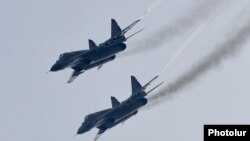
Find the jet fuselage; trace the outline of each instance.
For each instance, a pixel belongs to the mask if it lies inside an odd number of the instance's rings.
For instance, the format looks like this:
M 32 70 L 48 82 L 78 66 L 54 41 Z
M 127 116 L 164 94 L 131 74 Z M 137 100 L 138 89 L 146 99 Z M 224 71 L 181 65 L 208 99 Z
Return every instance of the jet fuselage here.
M 119 106 L 108 109 L 95 113 L 91 114 L 86 117 L 84 122 L 78 130 L 77 134 L 81 134 L 86 132 L 95 127 L 101 129 L 105 130 L 109 128 L 111 128 L 120 123 L 123 122 L 137 113 L 139 108 L 147 104 L 147 99 L 145 98 L 140 98 L 142 99 L 137 99 L 137 100 L 128 104 L 127 105 L 126 101 L 122 102 Z
M 99 47 L 89 50 L 76 51 L 67 53 L 61 54 L 58 61 L 52 66 L 51 71 L 58 71 L 69 67 L 72 68 L 78 65 L 83 65 L 81 64 L 87 65 L 91 65 L 98 62 L 111 57 L 120 52 L 126 49 L 126 45 L 122 43 L 118 44 L 108 46 L 100 47 Z M 86 68 L 88 67 L 86 66 L 85 66 Z M 91 66 L 90 68 L 92 68 Z
M 114 121 L 110 122 L 109 120 L 104 122 L 99 126 L 96 128 L 103 129 L 107 129 L 113 127 L 113 126 L 118 124 L 124 121 L 125 118 L 128 119 L 127 117 L 131 117 L 130 115 L 135 112 L 137 113 L 138 109 L 147 104 L 147 99 L 145 98 L 141 98 L 143 99 L 138 99 L 138 100 L 128 104 L 126 102 L 122 102 L 119 106 L 115 107 L 111 110 L 110 109 L 109 113 L 105 116 L 109 118 L 107 119 L 111 119 Z

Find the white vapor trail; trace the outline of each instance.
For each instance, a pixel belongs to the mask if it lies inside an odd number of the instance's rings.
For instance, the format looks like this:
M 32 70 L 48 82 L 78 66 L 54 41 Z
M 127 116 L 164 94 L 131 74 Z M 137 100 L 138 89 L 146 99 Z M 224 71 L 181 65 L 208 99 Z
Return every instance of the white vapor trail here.
M 154 0 L 154 1 L 150 6 L 143 14 L 143 16 L 142 14 L 139 18 L 139 20 L 142 20 L 151 13 L 153 9 L 154 9 L 160 4 L 161 0 Z
M 187 11 L 184 15 L 180 17 L 160 28 L 159 29 L 148 36 L 142 38 L 142 39 L 132 42 L 131 45 L 132 47 L 121 55 L 122 56 L 127 56 L 134 55 L 134 54 L 147 52 L 151 50 L 155 50 L 160 48 L 163 47 L 164 43 L 172 40 L 179 37 L 179 36 L 196 27 L 203 21 L 207 19 L 211 14 L 214 9 L 217 9 L 219 4 L 226 0 L 198 0 L 194 2 L 196 2 L 191 9 Z M 154 7 L 156 6 L 152 6 L 150 7 Z M 152 9 L 154 8 L 150 8 L 148 9 Z M 152 10 L 148 10 L 146 11 L 150 11 Z M 147 13 L 149 12 L 144 12 Z M 148 14 L 143 14 L 146 15 Z
M 170 83 L 155 94 L 148 97 L 149 103 L 144 109 L 148 109 L 155 106 L 165 102 L 167 100 L 168 100 L 179 92 L 183 90 L 189 85 L 194 82 L 199 78 L 206 74 L 208 71 L 213 69 L 220 65 L 226 59 L 228 59 L 240 52 L 246 42 L 249 41 L 250 33 L 250 20 L 248 20 L 243 26 L 238 29 L 237 29 L 231 33 L 231 37 L 230 37 L 223 42 L 217 45 L 215 50 L 210 53 L 200 61 L 196 64 L 192 66 L 189 70 L 180 76 L 174 81 Z
M 167 71 L 167 70 L 176 60 L 184 51 L 194 39 L 208 24 L 214 17 L 216 17 L 217 14 L 221 11 L 224 1 L 218 6 L 218 7 L 210 16 L 207 20 L 204 21 L 201 25 L 197 27 L 195 31 L 185 40 L 172 56 L 168 62 L 166 64 L 162 70 L 163 71 L 161 71 L 157 74 L 160 75 L 165 72 Z

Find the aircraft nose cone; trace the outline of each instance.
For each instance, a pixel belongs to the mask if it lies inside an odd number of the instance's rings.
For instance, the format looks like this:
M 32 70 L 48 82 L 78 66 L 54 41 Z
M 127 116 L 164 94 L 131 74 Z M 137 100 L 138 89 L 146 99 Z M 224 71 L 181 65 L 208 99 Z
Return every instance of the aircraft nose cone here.
M 89 129 L 83 126 L 82 126 L 78 129 L 77 134 L 82 134 L 88 131 L 89 131 Z
M 51 71 L 56 71 L 56 69 L 55 65 L 53 65 L 50 70 Z
M 82 134 L 83 133 L 80 129 L 79 131 L 78 129 L 77 134 Z
M 50 71 L 56 71 L 60 70 L 60 65 L 56 64 L 55 64 L 51 67 Z

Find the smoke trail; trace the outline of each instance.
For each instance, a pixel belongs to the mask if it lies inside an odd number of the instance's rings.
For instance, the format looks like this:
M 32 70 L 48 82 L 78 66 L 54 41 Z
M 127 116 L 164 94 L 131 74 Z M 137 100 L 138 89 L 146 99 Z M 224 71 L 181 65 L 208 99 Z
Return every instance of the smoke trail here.
M 204 23 L 199 26 L 198 27 L 187 39 L 188 40 L 185 40 L 177 50 L 166 64 L 162 70 L 162 71 L 157 74 L 160 75 L 167 70 L 184 51 L 196 36 L 206 27 L 210 20 L 212 20 L 222 8 L 223 4 L 222 2 L 221 5 L 212 13 L 208 19 L 203 22 Z
M 143 14 L 144 15 L 141 15 L 139 19 L 142 20 L 151 13 L 152 10 L 154 9 L 160 4 L 161 0 L 154 0 L 154 1 L 151 5 Z
M 170 25 L 167 25 L 152 34 L 147 37 L 130 44 L 130 50 L 128 50 L 122 54 L 121 55 L 121 56 L 125 56 L 132 55 L 137 53 L 141 53 L 147 51 L 154 50 L 160 47 L 166 42 L 171 40 L 177 37 L 186 32 L 197 25 L 199 22 L 205 19 L 210 15 L 213 10 L 217 8 L 217 6 L 223 1 L 221 0 L 206 0 L 201 3 L 197 4 L 194 8 L 183 17 L 180 18 L 175 21 Z
M 250 20 L 249 22 L 240 28 L 235 34 L 225 41 L 216 47 L 216 50 L 215 50 L 206 56 L 202 61 L 195 65 L 188 71 L 182 75 L 173 82 L 161 90 L 156 94 L 149 97 L 149 101 L 150 101 L 146 108 L 150 108 L 151 107 L 159 104 L 163 102 L 178 92 L 182 90 L 189 84 L 193 82 L 210 70 L 216 67 L 221 64 L 224 59 L 226 59 L 239 52 L 243 46 L 244 43 L 246 42 L 250 35 Z

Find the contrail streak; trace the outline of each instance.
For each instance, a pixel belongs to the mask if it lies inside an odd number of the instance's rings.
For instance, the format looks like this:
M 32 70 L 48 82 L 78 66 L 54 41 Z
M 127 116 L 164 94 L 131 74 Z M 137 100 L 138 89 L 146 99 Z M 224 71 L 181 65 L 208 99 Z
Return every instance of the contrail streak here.
M 194 27 L 201 21 L 207 18 L 211 13 L 222 1 L 223 0 L 206 0 L 201 3 L 197 4 L 193 9 L 184 16 L 178 19 L 171 24 L 165 26 L 147 37 L 144 38 L 133 43 L 131 43 L 129 50 L 120 55 L 122 56 L 126 56 L 144 52 L 147 51 L 154 50 L 159 48 L 166 42 L 176 38 L 185 33 Z
M 147 16 L 160 4 L 161 0 L 154 0 L 154 1 L 151 5 L 143 14 L 144 15 L 141 15 L 139 19 L 142 20 Z
M 234 34 L 222 43 L 217 46 L 215 50 L 206 56 L 205 58 L 195 65 L 188 71 L 179 77 L 173 82 L 169 84 L 158 92 L 158 93 L 149 97 L 149 102 L 146 108 L 149 108 L 162 103 L 170 98 L 170 97 L 184 89 L 185 87 L 196 80 L 202 76 L 210 70 L 216 67 L 221 64 L 224 60 L 230 58 L 241 50 L 245 42 L 247 42 L 250 35 L 250 21 L 248 21 L 245 25 L 235 32 L 233 32 Z
M 177 50 L 166 64 L 162 70 L 162 71 L 157 74 L 160 75 L 165 72 L 166 72 L 166 71 L 175 61 L 184 51 L 189 45 L 198 34 L 206 27 L 209 22 L 210 21 L 215 17 L 222 8 L 223 3 L 221 3 L 221 4 L 210 16 L 207 20 L 206 20 L 199 26 L 197 28 L 187 39 L 188 40 L 185 40 Z

